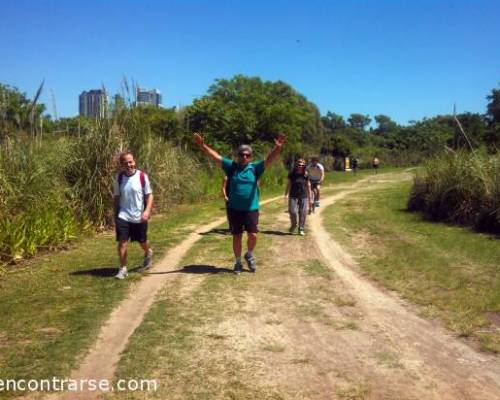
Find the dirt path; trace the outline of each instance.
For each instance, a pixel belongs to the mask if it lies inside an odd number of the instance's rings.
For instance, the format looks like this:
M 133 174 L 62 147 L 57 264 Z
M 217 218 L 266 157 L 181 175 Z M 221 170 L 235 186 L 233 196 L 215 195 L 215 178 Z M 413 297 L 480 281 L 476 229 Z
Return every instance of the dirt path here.
M 95 344 L 83 360 L 78 370 L 71 373 L 70 378 L 75 380 L 90 379 L 98 381 L 106 379 L 111 382 L 122 352 L 125 348 L 131 335 L 141 323 L 146 313 L 154 302 L 157 294 L 168 282 L 176 279 L 176 274 L 167 274 L 178 268 L 183 257 L 194 244 L 203 237 L 203 233 L 211 230 L 224 223 L 226 218 L 222 217 L 209 224 L 193 228 L 193 232 L 178 245 L 168 251 L 160 261 L 156 262 L 151 272 L 132 288 L 128 296 L 112 313 L 101 329 Z M 93 392 L 69 393 L 48 396 L 47 399 L 62 399 L 66 400 L 81 399 L 89 400 L 98 398 L 101 392 L 95 391 Z M 194 283 L 200 280 L 185 279 L 183 291 L 188 292 Z M 263 205 L 276 200 L 279 198 L 273 198 L 262 202 Z
M 394 357 L 411 374 L 410 387 L 402 386 L 403 393 L 414 392 L 423 394 L 415 398 L 460 399 L 500 399 L 500 364 L 498 358 L 490 355 L 478 353 L 462 342 L 451 336 L 450 332 L 436 324 L 420 318 L 402 301 L 379 290 L 371 283 L 354 272 L 357 268 L 354 259 L 332 240 L 321 224 L 321 215 L 315 215 L 310 221 L 316 243 L 324 259 L 335 271 L 356 297 L 356 301 L 363 314 L 363 333 L 369 336 L 372 343 L 389 344 L 390 350 Z M 323 205 L 327 206 L 350 193 L 347 191 L 323 200 Z M 393 382 L 393 388 L 403 382 Z
M 220 387 L 224 387 L 224 365 L 238 364 L 238 370 L 230 372 L 244 381 L 250 380 L 252 387 L 263 389 L 251 398 L 271 398 L 273 394 L 279 394 L 280 398 L 307 399 L 500 399 L 500 366 L 497 357 L 476 352 L 436 323 L 419 318 L 411 307 L 392 295 L 380 290 L 356 272 L 358 268 L 354 259 L 332 240 L 321 224 L 321 211 L 330 204 L 355 191 L 373 189 L 409 177 L 401 174 L 380 174 L 343 187 L 341 194 L 329 195 L 325 190 L 321 208 L 309 220 L 309 231 L 306 237 L 282 235 L 263 236 L 262 240 L 272 240 L 271 254 L 263 262 L 264 268 L 259 270 L 251 290 L 236 292 L 241 312 L 233 313 L 202 329 L 193 361 L 198 367 L 209 364 L 221 369 Z M 164 274 L 177 268 L 187 251 L 202 237 L 199 233 L 211 230 L 224 222 L 226 218 L 221 218 L 211 224 L 197 228 L 188 238 L 167 253 L 164 259 L 154 267 L 153 273 L 140 281 L 133 289 L 130 295 L 112 314 L 102 330 L 96 343 L 72 378 L 112 379 L 117 365 L 130 337 L 154 301 L 159 290 L 178 274 Z M 288 215 L 274 206 L 275 214 L 267 216 L 267 227 L 279 231 L 288 225 Z M 187 293 L 195 288 L 205 277 L 182 274 L 182 292 Z M 317 274 L 301 268 L 319 261 L 328 270 Z M 68 399 L 96 399 L 99 393 L 61 396 Z M 225 338 L 215 346 L 212 337 Z M 235 296 L 228 290 L 227 296 Z
M 438 324 L 418 317 L 412 306 L 378 288 L 360 275 L 355 261 L 330 236 L 321 225 L 321 210 L 349 194 L 363 190 L 373 190 L 410 177 L 400 174 L 372 176 L 353 185 L 345 185 L 341 193 L 329 196 L 325 190 L 320 211 L 309 219 L 309 229 L 306 237 L 262 233 L 263 239 L 272 242 L 269 256 L 260 252 L 258 277 L 242 277 L 243 281 L 234 291 L 229 288 L 221 295 L 220 302 L 239 304 L 220 318 L 206 323 L 196 335 L 196 348 L 187 371 L 196 370 L 211 371 L 204 381 L 188 382 L 185 387 L 167 387 L 171 399 L 198 398 L 196 393 L 210 393 L 207 398 L 306 399 L 350 399 L 403 400 L 442 399 L 485 400 L 500 399 L 500 366 L 497 357 L 476 352 Z M 273 206 L 265 212 L 263 224 L 268 232 L 283 232 L 288 226 L 288 216 L 282 207 Z M 199 386 L 193 394 L 191 386 Z

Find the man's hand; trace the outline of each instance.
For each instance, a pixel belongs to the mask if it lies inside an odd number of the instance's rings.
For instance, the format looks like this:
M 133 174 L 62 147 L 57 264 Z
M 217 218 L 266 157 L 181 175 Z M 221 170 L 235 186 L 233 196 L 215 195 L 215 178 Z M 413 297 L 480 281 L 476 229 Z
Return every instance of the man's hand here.
M 148 210 L 144 210 L 141 216 L 141 222 L 147 222 L 149 220 L 150 216 L 150 212 Z
M 275 145 L 278 147 L 282 147 L 285 141 L 286 136 L 282 133 L 281 132 L 278 136 L 278 138 L 274 139 Z
M 195 133 L 194 132 L 193 137 L 196 143 L 200 146 L 202 146 L 204 142 L 204 140 L 201 134 L 199 133 Z

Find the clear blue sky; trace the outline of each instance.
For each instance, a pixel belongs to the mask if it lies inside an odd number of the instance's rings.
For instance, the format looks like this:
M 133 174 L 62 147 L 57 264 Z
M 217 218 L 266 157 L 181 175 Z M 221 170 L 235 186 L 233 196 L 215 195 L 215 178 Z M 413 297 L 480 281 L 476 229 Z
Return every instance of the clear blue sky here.
M 105 86 L 110 94 L 118 92 L 124 76 L 142 86 L 160 89 L 165 106 L 189 105 L 195 97 L 203 95 L 216 78 L 230 78 L 236 74 L 260 77 L 265 80 L 284 80 L 319 107 L 322 114 L 333 111 L 346 117 L 355 112 L 371 115 L 386 114 L 404 125 L 410 120 L 452 112 L 455 101 L 459 112 L 484 112 L 487 104 L 486 96 L 500 84 L 500 1 L 435 0 L 417 1 L 319 1 L 315 0 L 261 1 L 123 1 L 74 1 L 0 0 L 0 82 L 17 87 L 31 97 L 45 77 L 45 91 L 42 99 L 51 114 L 50 89 L 54 92 L 59 116 L 72 116 L 78 114 L 78 96 L 81 91 Z

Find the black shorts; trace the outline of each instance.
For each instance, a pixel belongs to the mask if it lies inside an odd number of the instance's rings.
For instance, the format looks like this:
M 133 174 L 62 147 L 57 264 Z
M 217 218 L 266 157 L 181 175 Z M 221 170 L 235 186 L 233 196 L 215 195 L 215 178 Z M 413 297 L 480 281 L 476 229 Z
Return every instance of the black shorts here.
M 124 240 L 136 241 L 140 243 L 145 243 L 147 240 L 147 234 L 148 224 L 147 222 L 141 223 L 131 223 L 122 219 L 117 218 L 115 227 L 116 231 L 116 240 L 119 241 L 126 241 Z
M 320 181 L 318 181 L 310 180 L 311 189 L 316 189 L 319 184 L 320 186 Z
M 246 231 L 249 233 L 257 233 L 258 229 L 259 211 L 243 211 L 228 209 L 228 217 L 232 235 L 244 233 L 242 231 Z

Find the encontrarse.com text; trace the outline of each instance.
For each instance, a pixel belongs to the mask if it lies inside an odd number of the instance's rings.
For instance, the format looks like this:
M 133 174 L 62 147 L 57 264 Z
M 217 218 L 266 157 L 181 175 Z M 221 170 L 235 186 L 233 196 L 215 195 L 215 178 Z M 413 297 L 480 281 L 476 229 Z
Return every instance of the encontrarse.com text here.
M 96 391 L 106 392 L 117 391 L 156 391 L 159 387 L 157 380 L 139 379 L 118 379 L 114 385 L 107 379 L 74 379 L 53 377 L 49 379 L 0 379 L 0 392 L 14 391 L 51 392 L 73 392 Z

